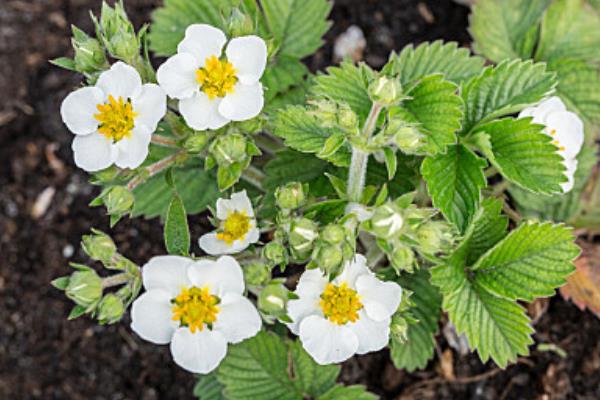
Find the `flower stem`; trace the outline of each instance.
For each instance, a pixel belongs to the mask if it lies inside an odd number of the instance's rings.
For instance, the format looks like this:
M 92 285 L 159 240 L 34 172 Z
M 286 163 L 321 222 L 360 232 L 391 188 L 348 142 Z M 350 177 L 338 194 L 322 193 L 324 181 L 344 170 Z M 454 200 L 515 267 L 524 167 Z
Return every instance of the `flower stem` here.
M 173 148 L 178 148 L 176 140 L 160 135 L 156 134 L 153 134 L 151 139 L 151 143 L 156 144 L 162 146 Z
M 171 155 L 160 160 L 153 164 L 152 164 L 145 168 L 134 178 L 127 184 L 127 188 L 131 191 L 135 189 L 139 185 L 149 178 L 159 173 L 167 168 L 173 164 L 184 154 L 185 154 L 185 150 L 181 150 L 176 152 Z
M 124 272 L 122 273 L 116 274 L 102 279 L 102 286 L 103 288 L 107 288 L 116 286 L 124 284 L 129 282 L 130 277 L 128 273 Z
M 351 163 L 348 176 L 347 191 L 348 199 L 353 202 L 360 203 L 364 187 L 369 155 L 369 153 L 353 145 Z M 372 135 L 376 127 L 377 120 L 382 108 L 381 104 L 374 102 L 363 127 L 361 134 L 365 139 L 369 139 Z

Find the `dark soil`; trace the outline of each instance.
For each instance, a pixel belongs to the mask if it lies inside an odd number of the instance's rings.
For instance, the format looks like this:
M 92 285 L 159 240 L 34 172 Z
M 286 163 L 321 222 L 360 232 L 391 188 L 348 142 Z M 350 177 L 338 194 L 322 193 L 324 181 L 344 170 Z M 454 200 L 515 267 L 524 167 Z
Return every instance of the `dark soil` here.
M 88 9 L 98 10 L 101 0 L 1 0 L 0 6 L 0 207 L 0 399 L 190 399 L 195 378 L 171 362 L 168 349 L 143 342 L 131 334 L 127 321 L 106 328 L 85 319 L 66 321 L 71 304 L 48 284 L 53 278 L 68 273 L 67 262 L 72 261 L 87 262 L 78 245 L 81 236 L 92 227 L 108 230 L 107 219 L 101 210 L 86 207 L 98 190 L 87 184 L 86 174 L 74 167 L 70 149 L 71 135 L 61 123 L 58 111 L 61 100 L 80 81 L 77 76 L 49 65 L 46 60 L 70 53 L 69 25 L 73 23 L 91 32 Z M 537 325 L 536 341 L 557 344 L 569 354 L 564 360 L 553 352 L 540 352 L 532 348 L 532 356 L 501 372 L 491 364 L 482 365 L 476 355 L 452 356 L 444 339 L 439 339 L 439 353 L 446 361 L 442 369 L 439 356 L 423 372 L 409 373 L 393 369 L 386 352 L 355 358 L 344 365 L 342 379 L 347 383 L 363 383 L 384 398 L 477 399 L 521 399 L 600 398 L 600 320 L 555 297 Z M 389 51 L 401 49 L 406 44 L 441 38 L 468 44 L 467 22 L 468 10 L 448 0 L 338 0 L 332 13 L 333 29 L 328 33 L 326 46 L 307 62 L 312 69 L 321 69 L 330 64 L 333 39 L 353 23 L 364 29 L 369 44 L 364 58 L 375 67 L 383 65 Z M 154 255 L 164 253 L 161 227 L 158 221 L 136 220 L 120 221 L 113 233 L 123 253 L 140 264 Z M 149 13 L 161 1 L 147 0 L 128 0 L 127 9 L 137 25 L 149 20 Z M 31 209 L 43 191 L 55 191 L 47 210 L 38 214 Z M 191 221 L 194 237 L 199 236 L 204 217 L 193 217 Z M 452 373 L 459 377 L 453 382 L 446 379 Z

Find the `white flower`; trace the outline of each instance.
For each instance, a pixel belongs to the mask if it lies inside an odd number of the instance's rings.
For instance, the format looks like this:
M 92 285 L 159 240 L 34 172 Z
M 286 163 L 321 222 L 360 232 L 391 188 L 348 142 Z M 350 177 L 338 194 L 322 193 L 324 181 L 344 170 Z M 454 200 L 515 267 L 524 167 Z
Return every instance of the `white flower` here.
M 287 325 L 293 333 L 298 334 L 305 350 L 320 364 L 325 364 L 342 362 L 355 354 L 363 354 L 381 349 L 387 345 L 389 340 L 391 317 L 399 306 L 402 290 L 400 286 L 393 282 L 383 282 L 376 278 L 366 265 L 366 258 L 358 253 L 354 259 L 346 264 L 341 274 L 331 282 L 317 269 L 308 270 L 301 276 L 295 292 L 299 299 L 289 301 L 287 306 L 288 314 L 293 322 Z
M 141 338 L 156 344 L 170 344 L 171 353 L 175 362 L 183 368 L 191 372 L 205 374 L 215 369 L 227 353 L 227 343 L 238 343 L 255 335 L 261 328 L 261 319 L 254 305 L 243 295 L 244 288 L 243 274 L 240 266 L 235 259 L 229 256 L 224 256 L 215 261 L 205 260 L 196 261 L 178 256 L 160 256 L 152 258 L 143 268 L 142 275 L 145 293 L 134 301 L 131 312 L 132 321 L 131 327 Z
M 101 73 L 95 86 L 85 87 L 74 91 L 65 98 L 61 106 L 61 116 L 68 129 L 76 135 L 72 144 L 75 162 L 78 167 L 90 172 L 102 170 L 114 164 L 122 168 L 137 168 L 147 157 L 151 135 L 156 129 L 158 123 L 166 113 L 166 94 L 157 84 L 142 84 L 140 76 L 134 68 L 122 62 L 117 62 L 108 70 Z
M 245 191 L 234 193 L 229 200 L 221 198 L 217 200 L 216 207 L 216 216 L 221 222 L 221 226 L 217 231 L 206 234 L 200 237 L 199 242 L 199 246 L 207 253 L 211 255 L 232 254 L 240 252 L 247 248 L 249 244 L 257 242 L 260 236 L 260 232 L 257 226 L 252 205 Z
M 160 66 L 157 72 L 157 80 L 171 98 L 180 99 L 179 110 L 189 126 L 196 130 L 217 129 L 222 127 L 230 121 L 241 121 L 251 119 L 257 116 L 263 108 L 264 101 L 262 85 L 259 81 L 265 69 L 267 57 L 267 48 L 263 39 L 253 35 L 234 38 L 228 44 L 223 58 L 222 51 L 227 41 L 225 34 L 220 30 L 212 26 L 203 24 L 195 24 L 189 26 L 186 30 L 184 39 L 178 44 L 178 53 Z
M 565 105 L 559 97 L 551 97 L 535 106 L 526 108 L 519 114 L 519 118 L 526 117 L 533 117 L 533 122 L 546 125 L 545 133 L 553 138 L 552 143 L 556 145 L 559 149 L 559 153 L 564 158 L 563 162 L 566 168 L 565 175 L 569 178 L 567 182 L 561 184 L 564 193 L 568 192 L 573 188 L 574 180 L 574 176 L 578 163 L 576 158 L 582 147 L 584 142 L 584 125 L 581 119 L 574 113 L 567 110 Z

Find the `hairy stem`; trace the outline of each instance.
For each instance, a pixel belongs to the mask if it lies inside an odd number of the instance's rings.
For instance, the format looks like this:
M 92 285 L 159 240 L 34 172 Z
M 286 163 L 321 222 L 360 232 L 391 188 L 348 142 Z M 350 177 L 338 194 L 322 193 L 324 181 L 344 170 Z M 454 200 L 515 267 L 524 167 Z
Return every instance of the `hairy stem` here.
M 166 147 L 174 148 L 178 148 L 176 140 L 160 135 L 156 134 L 155 134 L 153 134 L 151 139 L 151 143 Z
M 152 164 L 145 168 L 134 178 L 127 184 L 127 188 L 131 191 L 146 180 L 164 170 L 176 162 L 185 152 L 184 150 L 179 150 L 181 151 L 176 152 L 171 155 L 160 160 L 153 164 Z
M 107 288 L 116 286 L 124 284 L 129 282 L 130 277 L 128 273 L 123 272 L 123 273 L 116 274 L 102 279 L 102 286 L 103 288 Z
M 352 155 L 348 178 L 347 189 L 347 194 L 350 201 L 360 203 L 364 187 L 369 155 L 369 153 L 354 146 L 352 150 Z M 369 139 L 372 135 L 376 127 L 376 123 L 382 107 L 379 103 L 374 102 L 363 127 L 361 134 L 365 139 Z

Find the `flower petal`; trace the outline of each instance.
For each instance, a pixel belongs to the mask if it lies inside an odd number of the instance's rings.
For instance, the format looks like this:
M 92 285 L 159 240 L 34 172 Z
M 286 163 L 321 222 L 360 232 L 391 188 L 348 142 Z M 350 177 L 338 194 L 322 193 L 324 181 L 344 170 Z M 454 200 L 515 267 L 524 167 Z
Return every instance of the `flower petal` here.
M 89 172 L 93 172 L 102 170 L 112 165 L 116 157 L 116 152 L 110 140 L 99 133 L 95 133 L 84 136 L 80 135 L 76 136 L 72 143 L 72 149 L 74 153 L 74 161 L 77 166 Z
M 184 39 L 178 44 L 178 53 L 189 53 L 195 57 L 198 67 L 202 67 L 204 65 L 206 58 L 213 56 L 220 57 L 223 47 L 227 40 L 225 34 L 219 29 L 210 25 L 204 24 L 194 24 L 189 26 L 186 30 Z
M 306 270 L 301 276 L 297 284 L 295 292 L 298 296 L 302 297 L 309 296 L 320 296 L 324 290 L 328 282 L 328 280 L 319 268 Z
M 212 232 L 207 234 L 202 235 L 199 240 L 199 245 L 202 250 L 208 254 L 214 256 L 218 255 L 235 254 L 240 252 L 247 248 L 250 243 L 247 236 L 246 240 L 236 240 L 230 245 L 226 242 L 218 238 L 216 232 Z
M 155 289 L 161 289 L 166 291 L 170 294 L 171 298 L 175 297 L 181 292 L 182 288 L 191 286 L 191 283 L 187 277 L 187 268 L 195 262 L 190 259 L 185 257 L 166 255 L 168 256 L 156 256 L 149 260 L 143 267 L 142 272 L 142 276 L 144 288 L 148 291 Z
M 561 154 L 567 159 L 575 158 L 580 151 L 584 142 L 584 125 L 581 119 L 574 113 L 567 111 L 562 111 L 560 112 L 554 112 L 548 115 L 546 119 L 546 124 L 548 129 L 557 131 L 553 137 L 553 138 L 558 141 L 558 146 L 564 147 L 564 150 L 561 150 Z
M 364 256 L 360 254 L 356 254 L 354 258 L 346 263 L 341 273 L 334 281 L 335 285 L 339 285 L 346 282 L 349 287 L 355 288 L 355 283 L 358 277 L 365 274 L 369 275 L 373 275 L 372 271 L 368 268 L 366 264 L 367 260 Z
M 564 103 L 559 97 L 553 96 L 541 102 L 537 105 L 535 114 L 539 119 L 539 123 L 546 123 L 546 117 L 553 113 L 567 111 L 566 105 Z
M 286 324 L 293 333 L 297 335 L 299 334 L 300 325 L 305 318 L 312 315 L 323 316 L 319 306 L 320 292 L 313 295 L 306 295 L 302 296 L 298 299 L 288 301 L 287 306 L 287 313 L 293 322 Z
M 221 300 L 218 306 L 220 310 L 217 315 L 217 319 L 213 326 L 215 330 L 220 331 L 229 343 L 238 343 L 257 334 L 261 328 L 262 322 L 260 315 L 252 303 L 245 297 L 238 294 L 228 293 Z
M 245 190 L 239 192 L 233 193 L 230 198 L 229 208 L 240 212 L 245 211 L 248 217 L 254 217 L 253 207 L 249 198 Z
M 260 231 L 256 226 L 256 221 L 252 220 L 249 226 L 253 226 L 255 228 L 251 228 L 247 234 L 245 240 L 248 244 L 257 243 L 260 237 Z
M 370 318 L 376 321 L 381 321 L 392 316 L 397 309 L 401 301 L 402 289 L 397 283 L 389 281 L 384 282 L 378 279 L 373 275 L 369 275 L 365 274 L 358 277 L 356 281 L 356 289 L 367 314 Z
M 171 295 L 167 291 L 160 289 L 154 289 L 146 292 L 136 299 L 133 303 L 131 310 L 131 327 L 134 332 L 143 339 L 156 344 L 166 344 L 170 342 L 177 327 L 177 322 L 172 320 L 171 301 Z
M 569 192 L 573 189 L 575 181 L 575 177 L 574 176 L 576 172 L 578 165 L 578 160 L 572 159 L 563 162 L 566 168 L 565 175 L 568 179 L 567 182 L 561 183 L 561 187 L 563 191 L 563 194 Z
M 132 99 L 133 111 L 138 114 L 135 120 L 136 125 L 140 123 L 146 126 L 151 133 L 155 131 L 158 123 L 163 118 L 166 113 L 166 94 L 162 88 L 155 84 L 146 84 L 142 86 L 142 91 L 140 95 Z
M 263 39 L 257 36 L 251 35 L 250 36 L 238 37 L 231 40 L 226 49 L 226 54 L 228 61 L 232 63 L 236 70 L 238 79 L 245 85 L 251 85 L 257 82 L 263 74 L 266 66 L 267 56 L 267 47 Z
M 188 125 L 195 130 L 204 130 L 208 129 L 215 130 L 224 126 L 230 121 L 219 113 L 218 109 L 222 99 L 217 98 L 211 101 L 204 92 L 197 92 L 194 96 L 179 101 L 179 110 Z
M 102 89 L 107 99 L 110 94 L 117 99 L 121 97 L 125 100 L 133 98 L 139 95 L 142 89 L 142 80 L 135 68 L 122 62 L 117 62 L 110 67 L 110 69 L 101 73 L 95 86 Z
M 388 344 L 390 332 L 390 317 L 380 321 L 371 320 L 366 313 L 362 309 L 359 313 L 359 319 L 354 323 L 349 325 L 357 337 L 359 342 L 357 354 L 364 354 L 366 353 L 380 350 Z
M 115 162 L 118 167 L 123 168 L 128 168 L 133 169 L 139 167 L 145 160 L 149 152 L 149 147 L 151 139 L 151 131 L 144 125 L 140 125 L 134 127 L 129 137 L 125 137 L 114 145 L 117 149 L 117 153 Z
M 104 99 L 104 95 L 101 89 L 94 87 L 84 87 L 70 93 L 62 102 L 60 111 L 62 119 L 69 130 L 75 134 L 80 135 L 86 135 L 96 131 L 99 123 L 94 116 L 98 111 L 96 106 L 103 103 Z
M 334 324 L 319 316 L 313 315 L 306 318 L 301 322 L 299 332 L 300 339 L 304 348 L 315 361 L 321 365 L 341 362 L 346 360 L 356 353 L 359 345 L 358 339 L 354 332 L 348 326 Z
M 234 86 L 234 92 L 225 96 L 219 105 L 218 109 L 220 114 L 224 117 L 234 121 L 242 121 L 251 119 L 257 116 L 263 108 L 264 102 L 263 85 L 259 82 L 252 85 L 245 85 L 239 82 Z
M 157 70 L 157 80 L 159 84 L 171 98 L 182 99 L 189 98 L 198 92 L 200 86 L 196 79 L 196 71 L 199 67 L 199 63 L 191 54 L 185 53 L 181 53 L 173 56 L 166 60 Z
M 181 327 L 174 333 L 170 348 L 174 361 L 183 368 L 193 373 L 206 374 L 215 369 L 226 355 L 227 347 L 227 342 L 221 333 L 207 329 L 193 333 L 187 327 Z
M 230 293 L 242 295 L 245 287 L 242 269 L 237 261 L 232 256 L 221 256 L 216 261 L 206 260 L 199 260 L 193 263 L 188 269 L 188 278 L 195 287 L 204 287 L 208 286 L 211 290 L 211 293 L 215 294 L 222 299 L 226 293 Z

